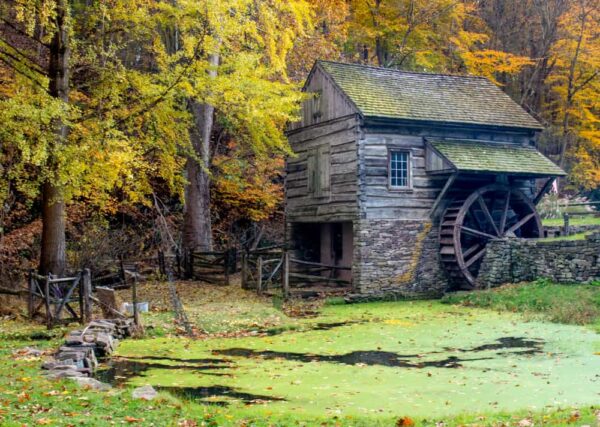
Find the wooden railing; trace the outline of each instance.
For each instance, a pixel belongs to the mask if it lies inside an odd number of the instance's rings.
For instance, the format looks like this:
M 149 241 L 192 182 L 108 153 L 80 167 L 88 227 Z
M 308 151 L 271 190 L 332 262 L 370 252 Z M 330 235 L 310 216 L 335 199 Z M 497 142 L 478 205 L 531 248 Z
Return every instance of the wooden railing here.
M 44 313 L 48 330 L 58 324 L 76 321 L 83 324 L 90 320 L 92 315 L 91 303 L 92 293 L 90 270 L 86 269 L 71 277 L 58 277 L 51 274 L 42 276 L 30 271 L 28 279 L 29 292 L 28 305 L 28 313 L 31 320 L 44 309 Z M 78 304 L 78 311 L 71 305 Z M 71 316 L 65 317 L 66 312 Z
M 185 275 L 186 279 L 202 280 L 209 283 L 230 284 L 230 275 L 237 272 L 237 251 L 234 249 L 229 249 L 221 252 L 215 251 L 206 251 L 202 252 L 196 251 L 185 252 L 183 260 Z
M 270 289 L 277 288 L 282 288 L 285 295 L 289 294 L 288 278 L 289 262 L 288 253 L 280 246 L 272 246 L 242 253 L 241 268 L 241 276 L 242 288 L 247 289 L 256 289 L 257 293 L 261 294 Z
M 296 259 L 291 258 L 290 261 L 290 269 L 289 278 L 290 282 L 299 287 L 306 285 L 311 285 L 316 283 L 333 284 L 337 286 L 347 286 L 351 283 L 349 280 L 336 277 L 336 272 L 341 271 L 351 271 L 351 267 L 332 265 Z
M 258 294 L 262 294 L 272 289 L 281 289 L 284 297 L 289 297 L 297 288 L 310 287 L 318 284 L 331 285 L 337 288 L 349 286 L 352 281 L 338 277 L 339 271 L 351 271 L 351 267 L 337 265 L 333 265 L 291 258 L 291 251 L 280 248 L 276 249 L 251 251 L 242 254 L 242 287 L 246 289 L 255 289 Z
M 563 231 L 566 236 L 570 235 L 570 221 L 571 217 L 580 216 L 589 216 L 600 217 L 600 210 L 589 210 L 591 211 L 575 212 L 567 213 L 566 211 L 563 215 Z M 578 203 L 571 203 L 567 205 L 561 205 L 563 208 L 575 206 L 600 206 L 600 202 L 582 202 Z

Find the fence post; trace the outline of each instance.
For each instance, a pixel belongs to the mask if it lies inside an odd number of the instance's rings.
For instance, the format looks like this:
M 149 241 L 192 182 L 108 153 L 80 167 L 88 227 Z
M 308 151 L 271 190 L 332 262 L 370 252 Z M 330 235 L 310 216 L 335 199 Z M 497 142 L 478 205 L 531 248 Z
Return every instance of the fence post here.
M 262 269 L 263 261 L 262 256 L 259 256 L 257 260 L 257 291 L 258 295 L 262 295 Z
M 82 284 L 83 282 L 83 304 L 84 310 L 83 315 L 86 323 L 92 320 L 92 290 L 91 273 L 90 269 L 86 268 L 83 273 Z
M 158 250 L 158 252 L 157 257 L 158 255 L 159 273 L 161 277 L 167 276 L 166 275 L 166 265 L 164 252 L 162 250 Z
M 247 253 L 244 249 L 242 252 L 241 267 L 241 285 L 242 289 L 247 289 Z
M 48 274 L 45 279 L 44 286 L 44 296 L 46 312 L 46 323 L 47 329 L 52 329 L 52 317 L 50 299 L 50 280 L 51 276 L 52 275 Z
M 225 283 L 227 286 L 230 285 L 230 267 L 229 269 L 230 261 L 230 249 L 226 249 L 224 252 L 223 257 L 223 268 L 225 279 Z
M 563 231 L 565 236 L 569 236 L 570 234 L 569 215 L 566 211 L 563 215 L 564 225 Z
M 139 316 L 137 302 L 138 304 L 137 293 L 137 267 L 136 265 L 132 286 L 132 297 L 133 309 L 134 323 L 137 328 L 139 325 Z
M 28 279 L 29 290 L 28 301 L 28 311 L 29 319 L 33 319 L 34 315 L 34 309 L 35 311 L 34 303 L 35 281 L 34 283 L 33 270 L 31 269 L 29 270 Z
M 289 287 L 289 254 L 288 250 L 284 248 L 283 253 L 282 277 L 282 281 L 283 293 L 284 299 L 288 299 L 290 294 Z

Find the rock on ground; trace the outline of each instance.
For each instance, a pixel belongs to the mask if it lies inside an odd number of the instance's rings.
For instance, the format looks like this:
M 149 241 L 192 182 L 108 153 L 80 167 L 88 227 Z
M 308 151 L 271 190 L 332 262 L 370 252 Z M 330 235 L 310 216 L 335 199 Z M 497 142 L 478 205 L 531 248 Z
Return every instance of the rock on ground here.
M 158 393 L 151 385 L 144 385 L 146 386 L 139 387 L 133 390 L 132 393 L 133 398 L 147 400 L 152 400 L 157 397 Z

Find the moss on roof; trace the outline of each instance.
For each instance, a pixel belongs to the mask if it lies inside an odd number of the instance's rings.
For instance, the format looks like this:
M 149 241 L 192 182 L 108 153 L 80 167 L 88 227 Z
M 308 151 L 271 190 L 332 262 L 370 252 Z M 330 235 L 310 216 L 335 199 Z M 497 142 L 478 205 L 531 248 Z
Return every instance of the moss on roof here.
M 513 144 L 507 144 L 478 141 L 456 140 L 431 140 L 426 141 L 454 166 L 458 171 L 473 172 L 489 172 L 544 176 L 561 176 L 566 175 L 564 171 L 541 153 L 533 147 L 529 147 Z
M 318 61 L 318 65 L 328 74 L 365 117 L 370 117 L 450 123 L 532 129 L 542 129 L 541 125 L 506 94 L 487 79 L 480 77 L 417 73 L 353 64 L 347 64 L 325 61 Z

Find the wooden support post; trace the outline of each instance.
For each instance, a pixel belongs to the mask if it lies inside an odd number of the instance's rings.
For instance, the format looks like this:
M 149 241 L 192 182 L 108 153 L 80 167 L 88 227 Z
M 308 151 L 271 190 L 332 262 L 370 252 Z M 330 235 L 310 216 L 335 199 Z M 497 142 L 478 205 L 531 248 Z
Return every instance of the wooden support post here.
M 83 317 L 86 323 L 92 321 L 92 286 L 91 273 L 90 269 L 85 268 L 83 272 L 82 284 L 83 294 L 83 305 L 84 309 L 83 313 Z
M 284 299 L 288 299 L 290 295 L 289 284 L 289 269 L 290 265 L 289 263 L 290 259 L 288 250 L 284 248 L 283 254 L 282 277 L 282 281 L 283 295 Z
M 262 295 L 262 267 L 263 263 L 262 256 L 259 256 L 257 260 L 257 291 L 258 295 Z
M 181 254 L 179 248 L 176 248 L 175 255 L 176 259 L 177 273 L 177 278 L 180 279 L 182 278 L 181 271 Z
M 570 233 L 569 215 L 566 211 L 563 215 L 564 227 L 563 229 L 565 237 L 570 235 Z
M 34 307 L 35 301 L 34 297 L 36 290 L 36 284 L 34 280 L 35 280 L 33 274 L 33 270 L 29 269 L 28 280 L 28 287 L 29 291 L 28 300 L 28 311 L 29 319 L 33 319 L 34 315 L 35 305 Z

